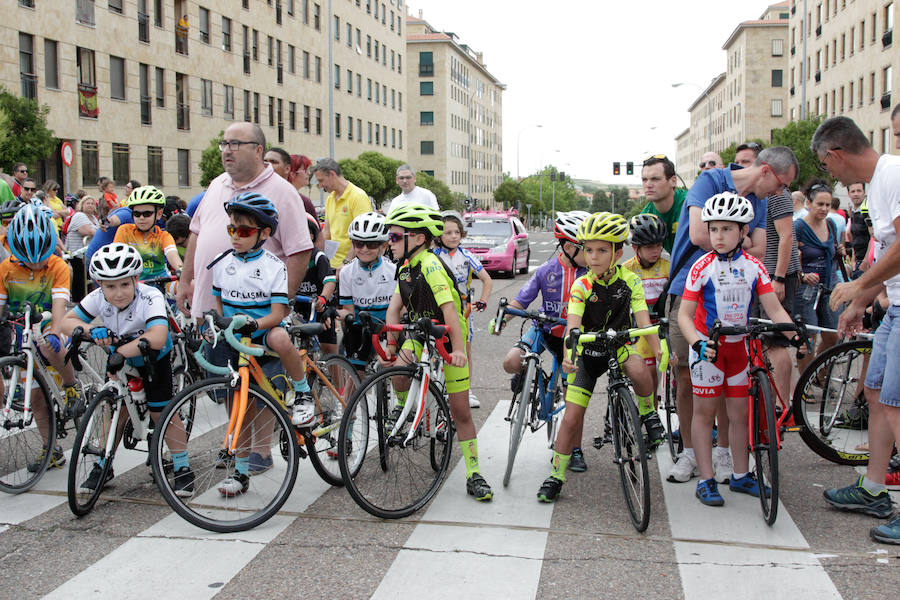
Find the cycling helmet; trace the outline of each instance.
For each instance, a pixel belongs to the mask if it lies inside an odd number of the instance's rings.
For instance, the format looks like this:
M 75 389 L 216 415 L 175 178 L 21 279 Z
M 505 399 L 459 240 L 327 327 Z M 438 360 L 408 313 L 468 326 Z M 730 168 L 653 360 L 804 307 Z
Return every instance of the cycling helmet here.
M 244 192 L 233 198 L 224 205 L 226 212 L 230 215 L 236 211 L 241 213 L 248 214 L 255 218 L 258 223 L 261 227 L 269 227 L 271 230 L 270 235 L 275 234 L 278 224 L 278 215 L 275 207 L 271 200 L 260 194 L 253 192 Z
M 321 230 L 320 224 L 317 218 L 313 215 L 307 213 L 306 215 L 309 229 L 312 241 L 315 242 Z
M 128 197 L 125 204 L 126 208 L 138 205 L 154 205 L 161 208 L 166 206 L 166 199 L 162 192 L 152 185 L 148 185 L 135 188 Z
M 554 232 L 555 237 L 562 240 L 577 243 L 577 234 L 578 228 L 582 222 L 590 216 L 590 213 L 583 211 L 576 210 L 567 212 L 558 212 L 555 223 Z
M 577 241 L 580 242 L 600 240 L 612 243 L 623 243 L 628 237 L 629 230 L 628 223 L 622 215 L 605 212 L 599 212 L 591 215 L 582 222 L 577 231 Z
M 52 211 L 47 212 L 39 202 L 23 204 L 10 223 L 7 235 L 7 239 L 10 251 L 20 262 L 32 264 L 40 262 L 48 258 L 53 252 L 57 243 L 57 230 L 51 219 Z
M 387 228 L 384 226 L 385 220 L 384 216 L 375 212 L 367 212 L 354 218 L 349 227 L 348 234 L 350 240 L 361 241 L 379 241 L 383 242 L 388 240 Z
M 15 199 L 9 200 L 0 204 L 0 218 L 7 219 L 12 219 L 24 204 L 18 200 Z
M 633 245 L 641 246 L 659 244 L 663 242 L 669 234 L 666 225 L 657 215 L 651 214 L 639 214 L 632 217 L 629 224 L 632 238 L 631 241 Z
M 385 227 L 396 226 L 412 231 L 426 229 L 433 237 L 439 237 L 443 232 L 443 220 L 440 213 L 430 208 L 420 204 L 405 204 L 394 209 L 387 217 L 385 221 Z
M 754 218 L 754 210 L 751 202 L 747 199 L 732 192 L 722 192 L 711 197 L 707 200 L 701 214 L 702 222 L 717 221 L 728 221 L 737 222 L 743 224 L 749 224 Z
M 91 278 L 97 281 L 122 279 L 128 277 L 136 277 L 141 275 L 143 268 L 142 257 L 135 247 L 122 243 L 112 243 L 102 247 L 94 253 L 90 260 L 89 271 Z

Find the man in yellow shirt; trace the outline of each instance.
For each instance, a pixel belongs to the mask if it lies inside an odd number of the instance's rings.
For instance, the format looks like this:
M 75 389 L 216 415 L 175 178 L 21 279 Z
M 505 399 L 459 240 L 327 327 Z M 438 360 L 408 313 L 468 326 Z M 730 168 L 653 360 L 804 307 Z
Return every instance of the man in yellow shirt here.
M 355 217 L 373 210 L 367 193 L 343 177 L 338 162 L 331 158 L 319 159 L 314 168 L 314 172 L 319 186 L 329 194 L 326 200 L 324 230 L 323 228 L 324 239 L 336 241 L 339 245 L 336 253 L 331 259 L 331 266 L 336 269 L 349 262 L 355 257 L 348 235 L 349 226 Z

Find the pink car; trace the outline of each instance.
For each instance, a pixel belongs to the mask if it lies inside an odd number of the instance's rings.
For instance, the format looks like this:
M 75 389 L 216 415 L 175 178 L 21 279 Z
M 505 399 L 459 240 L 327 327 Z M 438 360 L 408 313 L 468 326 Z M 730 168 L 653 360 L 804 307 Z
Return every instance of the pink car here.
M 530 256 L 530 248 L 527 231 L 518 217 L 517 211 L 495 212 L 481 211 L 464 213 L 467 235 L 462 241 L 462 245 L 473 253 L 489 272 L 503 271 L 514 277 L 517 271 L 524 274 L 528 272 Z

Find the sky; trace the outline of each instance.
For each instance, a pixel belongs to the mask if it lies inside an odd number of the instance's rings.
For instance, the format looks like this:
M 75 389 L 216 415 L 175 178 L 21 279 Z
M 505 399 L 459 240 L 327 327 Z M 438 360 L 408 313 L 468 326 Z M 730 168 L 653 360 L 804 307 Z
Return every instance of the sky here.
M 757 19 L 773 1 L 716 2 L 712 0 L 633 0 L 622 2 L 591 0 L 407 0 L 408 14 L 417 17 L 419 12 L 435 30 L 455 33 L 461 42 L 482 53 L 488 70 L 507 86 L 503 94 L 503 171 L 515 177 L 518 163 L 523 177 L 540 169 L 541 164 L 552 164 L 570 176 L 618 184 L 640 184 L 638 167 L 634 177 L 624 176 L 626 161 L 640 162 L 654 153 L 676 158 L 675 137 L 690 125 L 687 109 L 714 77 L 726 70 L 724 43 L 741 21 Z M 621 161 L 623 176 L 612 176 L 612 162 Z

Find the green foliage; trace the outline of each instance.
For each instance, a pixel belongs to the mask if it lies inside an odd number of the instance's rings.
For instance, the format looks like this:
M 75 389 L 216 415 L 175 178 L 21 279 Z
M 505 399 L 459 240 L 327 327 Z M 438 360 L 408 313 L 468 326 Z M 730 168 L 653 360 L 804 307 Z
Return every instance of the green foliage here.
M 772 145 L 787 146 L 791 148 L 797 157 L 800 168 L 798 176 L 791 185 L 792 190 L 799 189 L 809 180 L 815 177 L 821 177 L 827 180 L 832 180 L 829 176 L 819 170 L 819 159 L 812 151 L 810 147 L 812 136 L 824 117 L 817 116 L 800 121 L 794 121 L 787 124 L 784 128 L 774 130 L 773 135 Z
M 557 180 L 554 184 L 551 180 L 550 172 L 557 169 L 551 165 L 549 165 L 540 172 L 525 178 L 518 184 L 524 196 L 522 212 L 527 212 L 527 206 L 531 207 L 532 217 L 536 214 L 543 214 L 556 218 L 552 214 L 554 207 L 557 212 L 573 210 L 578 206 L 576 199 L 576 191 L 572 180 L 568 177 L 563 181 Z M 554 187 L 555 189 L 555 207 L 554 204 Z
M 504 209 L 514 208 L 518 208 L 520 202 L 524 203 L 525 197 L 524 193 L 518 184 L 514 179 L 506 177 L 495 190 L 493 196 L 495 201 L 503 205 Z
M 224 131 L 220 131 L 218 135 L 210 140 L 209 145 L 203 151 L 201 155 L 200 165 L 201 175 L 200 185 L 205 188 L 219 175 L 224 172 L 224 167 L 221 160 L 221 153 L 217 145 L 224 139 Z
M 357 159 L 346 158 L 339 161 L 343 177 L 357 186 L 374 198 L 372 191 L 381 192 L 385 187 L 384 178 L 381 172 L 367 162 Z M 375 205 L 378 206 L 384 201 L 376 199 Z
M 399 195 L 401 191 L 399 187 L 396 183 L 396 169 L 403 163 L 399 160 L 390 158 L 375 151 L 368 151 L 359 155 L 358 160 L 368 166 L 380 172 L 382 177 L 380 186 L 371 189 L 363 188 L 374 198 L 376 206 Z M 417 174 L 417 185 L 422 186 L 421 181 Z
M 725 165 L 727 165 L 734 162 L 736 154 L 737 143 L 733 143 L 724 150 L 719 153 Z
M 58 142 L 52 130 L 47 128 L 46 119 L 50 109 L 48 105 L 39 105 L 35 100 L 18 97 L 0 86 L 0 132 L 0 165 L 9 168 L 15 163 L 20 161 L 29 164 L 33 164 L 50 156 L 56 149 Z
M 457 203 L 457 199 L 446 184 L 426 173 L 420 171 L 416 173 L 416 186 L 428 189 L 435 194 L 439 206 L 441 210 L 459 210 L 463 203 Z M 401 192 L 397 187 L 397 193 L 395 196 Z

